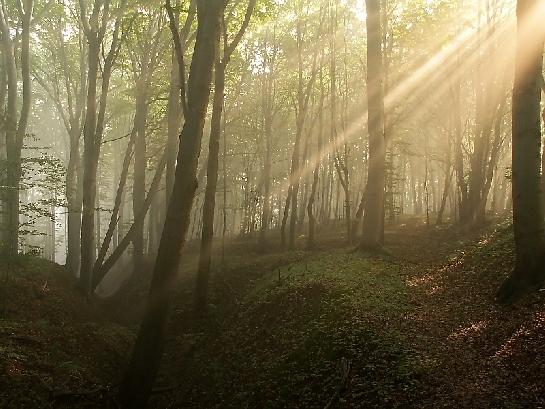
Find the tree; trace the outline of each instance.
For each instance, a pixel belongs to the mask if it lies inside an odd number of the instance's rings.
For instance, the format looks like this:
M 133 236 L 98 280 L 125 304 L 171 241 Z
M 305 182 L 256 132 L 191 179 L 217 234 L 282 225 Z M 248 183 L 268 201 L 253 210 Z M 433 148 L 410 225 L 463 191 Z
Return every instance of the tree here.
M 101 1 L 95 0 L 90 17 L 87 16 L 87 0 L 79 0 L 82 27 L 88 44 L 88 68 L 86 112 L 84 126 L 83 185 L 81 239 L 81 262 L 79 282 L 79 287 L 83 294 L 89 295 L 91 291 L 92 270 L 95 257 L 95 211 L 97 192 L 96 179 L 104 128 L 107 101 L 111 76 L 115 61 L 119 53 L 121 44 L 121 26 L 126 0 L 122 0 L 117 10 L 111 44 L 102 66 L 102 79 L 99 103 L 97 108 L 97 94 L 101 52 L 110 17 L 110 0 Z
M 180 77 L 185 75 L 185 68 L 177 62 L 180 57 L 183 61 L 183 56 L 190 40 L 189 35 L 195 18 L 196 4 L 196 0 L 190 0 L 189 7 L 186 19 L 181 30 L 178 29 L 179 25 L 179 8 L 170 7 L 170 1 L 166 3 L 168 7 L 170 27 L 173 34 L 177 39 L 178 45 L 173 45 L 172 49 L 170 81 L 167 110 L 167 127 L 168 139 L 166 179 L 166 201 L 167 208 L 174 181 L 175 165 L 177 153 L 178 138 L 181 128 L 181 120 L 183 115 L 180 94 L 182 89 Z M 175 50 L 179 47 L 178 51 Z
M 52 65 L 35 67 L 34 74 L 37 81 L 53 102 L 68 136 L 68 162 L 66 171 L 65 192 L 68 215 L 68 229 L 66 266 L 75 275 L 79 274 L 82 194 L 82 173 L 80 155 L 80 144 L 84 118 L 86 87 L 86 44 L 82 39 L 82 33 L 80 29 L 73 38 L 65 39 L 63 32 L 70 22 L 66 17 L 69 11 L 62 7 L 61 11 L 63 15 L 57 19 L 57 15 L 51 18 L 54 29 L 51 40 L 46 43 L 50 55 L 45 58 L 52 59 Z
M 513 218 L 516 260 L 513 272 L 503 283 L 499 289 L 497 296 L 500 302 L 511 302 L 528 290 L 541 286 L 545 279 L 545 228 L 541 204 L 541 177 L 540 173 L 541 127 L 540 111 L 543 52 L 545 33 L 542 23 L 545 12 L 544 1 L 517 0 L 517 38 L 515 72 L 512 101 L 512 178 L 513 200 Z
M 32 16 L 34 4 L 33 0 L 17 1 L 17 9 L 21 31 L 20 35 L 21 49 L 20 62 L 22 81 L 22 102 L 20 111 L 18 116 L 18 90 L 17 67 L 15 53 L 15 45 L 4 0 L 0 5 L 0 29 L 2 49 L 6 74 L 7 86 L 7 105 L 5 123 L 6 168 L 6 191 L 4 195 L 4 201 L 6 205 L 6 241 L 3 246 L 6 254 L 13 256 L 18 255 L 19 221 L 19 198 L 21 174 L 21 155 L 31 106 L 30 47 L 30 35 Z
M 272 39 L 269 39 L 270 35 L 269 29 L 267 29 L 261 50 L 262 60 L 262 83 L 261 108 L 263 120 L 263 132 L 265 140 L 265 147 L 263 169 L 263 203 L 261 221 L 261 226 L 258 245 L 261 251 L 265 250 L 267 246 L 267 235 L 270 223 L 271 213 L 271 198 L 273 142 L 273 125 L 275 113 L 275 72 L 277 56 L 279 48 L 276 36 L 276 25 L 272 34 Z
M 312 52 L 312 59 L 310 71 L 306 73 L 304 57 L 305 39 L 306 29 L 308 25 L 303 15 L 303 0 L 297 0 L 296 35 L 297 65 L 297 90 L 293 106 L 295 114 L 295 139 L 291 159 L 291 165 L 289 177 L 289 186 L 288 191 L 282 224 L 281 235 L 282 245 L 285 246 L 285 229 L 289 213 L 291 211 L 289 227 L 288 248 L 291 250 L 295 249 L 295 244 L 298 210 L 298 200 L 302 166 L 301 159 L 301 141 L 303 134 L 308 112 L 310 99 L 317 74 L 317 64 L 318 44 L 321 32 L 323 17 L 321 11 L 319 18 L 319 26 L 316 33 L 315 43 Z M 309 76 L 308 80 L 305 79 L 305 74 Z
M 188 94 L 187 105 L 185 121 L 180 138 L 180 143 L 174 184 L 161 237 L 146 309 L 133 350 L 130 362 L 119 392 L 119 397 L 122 407 L 132 409 L 145 407 L 158 371 L 163 350 L 167 319 L 176 281 L 181 252 L 189 226 L 189 219 L 197 185 L 196 175 L 204 124 L 211 86 L 212 72 L 216 55 L 222 16 L 226 6 L 225 0 L 197 0 L 197 33 L 188 82 Z
M 314 207 L 318 185 L 323 152 L 322 153 L 323 121 L 324 101 L 325 97 L 322 60 L 320 63 L 319 73 L 320 93 L 318 107 L 318 121 L 317 144 L 315 155 L 313 160 L 314 164 L 313 175 L 310 196 L 307 205 L 307 213 L 309 221 L 308 228 L 307 249 L 313 249 L 315 245 L 316 219 L 314 212 Z
M 144 10 L 141 24 L 136 24 L 132 32 L 135 41 L 128 47 L 135 87 L 135 111 L 133 125 L 135 133 L 133 175 L 133 213 L 136 217 L 142 210 L 146 194 L 146 181 L 147 149 L 146 132 L 151 94 L 153 87 L 153 77 L 159 63 L 161 51 L 161 38 L 164 22 L 164 16 L 161 10 Z M 133 255 L 134 273 L 138 274 L 144 264 L 144 224 L 142 223 L 135 233 L 133 240 Z
M 384 101 L 382 81 L 383 76 L 381 44 L 382 40 L 380 20 L 381 12 L 380 0 L 366 0 L 367 20 L 367 64 L 368 68 L 367 77 L 368 107 L 369 155 L 368 182 L 367 180 L 365 207 L 363 221 L 363 232 L 360 247 L 364 249 L 376 249 L 382 247 L 384 228 L 384 196 L 385 174 L 385 147 L 383 114 L 384 116 Z
M 240 28 L 230 43 L 228 39 L 228 22 L 224 17 L 222 25 L 223 35 L 223 46 L 216 59 L 214 75 L 214 91 L 207 168 L 207 179 L 203 209 L 202 235 L 197 276 L 197 283 L 195 303 L 197 311 L 205 311 L 207 307 L 207 293 L 211 262 L 212 243 L 214 226 L 215 200 L 217 186 L 219 165 L 219 152 L 221 133 L 222 117 L 225 95 L 225 81 L 227 66 L 233 53 L 240 42 L 249 24 L 256 0 L 249 0 L 247 6 L 244 18 Z

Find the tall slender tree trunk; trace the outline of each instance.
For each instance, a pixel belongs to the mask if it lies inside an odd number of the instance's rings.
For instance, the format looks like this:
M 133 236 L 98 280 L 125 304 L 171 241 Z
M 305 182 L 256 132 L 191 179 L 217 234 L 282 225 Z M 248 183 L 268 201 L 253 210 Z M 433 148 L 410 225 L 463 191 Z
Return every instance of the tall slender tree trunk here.
M 282 249 L 285 249 L 286 243 L 286 228 L 289 215 L 289 209 L 290 209 L 292 189 L 290 184 L 288 188 L 287 195 L 285 203 L 283 210 L 281 225 L 280 231 L 281 235 L 281 245 Z
M 181 128 L 182 109 L 180 99 L 180 90 L 179 67 L 174 51 L 172 57 L 169 94 L 167 108 L 167 141 L 168 147 L 167 152 L 166 173 L 165 177 L 166 183 L 166 203 L 167 209 L 174 182 L 174 178 L 178 143 L 178 139 Z
M 4 199 L 6 206 L 6 241 L 3 247 L 6 254 L 13 256 L 18 255 L 19 239 L 19 206 L 20 184 L 22 173 L 21 156 L 31 105 L 31 94 L 32 88 L 30 73 L 30 30 L 34 3 L 33 0 L 25 0 L 19 3 L 19 14 L 21 27 L 20 40 L 21 49 L 20 54 L 20 62 L 22 82 L 22 102 L 18 120 L 17 117 L 18 101 L 18 84 L 16 60 L 11 30 L 8 21 L 8 16 L 4 14 L 8 9 L 3 8 L 0 12 L 0 30 L 3 56 L 6 68 L 7 88 L 7 106 L 5 122 L 6 156 L 7 161 L 6 178 L 7 190 L 4 195 Z
M 97 0 L 93 14 L 96 16 L 102 5 L 102 17 L 100 27 L 92 27 L 82 11 L 81 20 L 88 43 L 88 82 L 86 112 L 84 127 L 83 192 L 82 209 L 81 246 L 81 260 L 79 286 L 81 292 L 88 297 L 91 293 L 92 287 L 92 274 L 95 257 L 95 204 L 97 192 L 97 173 L 105 121 L 107 100 L 111 76 L 115 60 L 120 50 L 120 35 L 122 18 L 126 5 L 126 0 L 121 0 L 116 12 L 116 16 L 109 53 L 100 65 L 102 44 L 110 11 L 110 0 L 105 0 L 102 4 Z M 101 68 L 101 89 L 99 103 L 97 105 L 97 98 L 98 74 Z
M 76 134 L 70 134 L 70 152 L 69 161 L 66 174 L 66 192 L 68 219 L 67 248 L 66 265 L 69 270 L 75 275 L 79 274 L 80 254 L 81 213 L 81 197 L 80 193 L 81 189 L 79 187 L 81 183 L 81 168 L 79 148 L 79 128 Z
M 115 227 L 118 226 L 118 232 L 122 233 L 122 214 L 125 186 L 130 165 L 133 154 L 133 149 L 137 130 L 133 129 L 130 139 L 127 145 L 122 166 L 119 177 L 118 185 L 115 196 L 114 203 L 110 220 L 105 236 L 99 251 L 97 257 L 93 270 L 93 280 L 98 275 L 103 263 L 115 232 Z M 117 247 L 116 243 L 113 245 Z
M 225 81 L 226 69 L 232 54 L 240 41 L 249 23 L 256 0 L 249 0 L 244 20 L 232 43 L 228 43 L 224 36 L 223 52 L 220 58 L 219 45 L 215 64 L 215 76 L 214 93 L 209 144 L 209 151 L 207 165 L 207 180 L 203 205 L 201 242 L 197 278 L 195 305 L 197 311 L 205 312 L 207 308 L 207 299 L 211 261 L 212 248 L 214 232 L 214 221 L 216 206 L 216 196 L 219 171 L 219 154 L 222 129 L 222 116 L 224 119 Z
M 272 163 L 272 118 L 268 117 L 268 113 L 265 111 L 265 124 L 264 128 L 265 144 L 265 156 L 263 172 L 263 183 L 264 187 L 262 215 L 261 220 L 261 227 L 259 239 L 259 246 L 263 251 L 267 245 L 266 235 L 269 228 L 271 201 L 271 187 L 272 179 L 271 181 Z
M 134 121 L 134 126 L 136 133 L 134 148 L 133 196 L 133 214 L 135 218 L 141 213 L 146 194 L 146 165 L 147 161 L 146 154 L 146 142 L 147 104 L 147 85 L 142 82 L 148 76 L 143 69 L 140 76 L 137 81 L 136 90 L 136 105 Z M 144 222 L 137 229 L 133 238 L 133 253 L 134 273 L 138 275 L 144 263 Z
M 545 229 L 541 204 L 541 178 L 540 171 L 541 131 L 540 108 L 541 93 L 540 88 L 542 73 L 544 36 L 543 22 L 544 6 L 543 1 L 517 0 L 517 45 L 512 103 L 512 166 L 513 174 L 512 185 L 514 230 L 516 259 L 514 271 L 501 286 L 497 295 L 500 302 L 511 302 L 527 290 L 542 285 L 545 278 Z
M 382 56 L 381 45 L 382 39 L 380 21 L 381 11 L 380 0 L 366 0 L 367 18 L 367 41 L 368 65 L 367 80 L 368 102 L 369 156 L 369 165 L 365 207 L 363 222 L 363 232 L 360 246 L 364 249 L 376 249 L 382 247 L 383 243 L 384 221 L 384 195 L 385 173 L 385 151 L 383 110 L 384 102 L 382 80 Z
M 460 223 L 464 223 L 469 218 L 468 211 L 468 189 L 465 177 L 463 150 L 463 136 L 460 95 L 461 91 L 461 84 L 457 83 L 453 88 L 453 102 L 452 117 L 454 132 L 454 166 L 456 174 L 456 178 L 458 191 L 458 218 Z
M 79 286 L 81 291 L 86 295 L 90 295 L 92 272 L 94 260 L 95 236 L 95 215 L 97 160 L 96 145 L 95 138 L 97 115 L 97 85 L 99 65 L 100 49 L 100 42 L 94 38 L 89 38 L 88 61 L 88 88 L 84 129 L 83 177 L 82 219 L 81 222 L 81 253 Z
M 319 176 L 321 165 L 322 154 L 323 122 L 323 111 L 325 94 L 322 71 L 322 66 L 320 66 L 320 97 L 318 109 L 318 120 L 317 141 L 317 145 L 314 162 L 313 176 L 309 200 L 307 206 L 307 211 L 309 222 L 308 229 L 309 229 L 307 241 L 307 248 L 312 249 L 315 245 L 316 217 L 314 214 L 314 206 L 319 180 Z
M 203 215 L 202 232 L 197 277 L 197 284 L 195 298 L 195 309 L 202 312 L 206 311 L 207 306 L 208 283 L 210 274 L 215 208 L 216 196 L 219 168 L 219 156 L 220 142 L 222 130 L 222 115 L 224 103 L 225 81 L 225 71 L 226 65 L 218 60 L 215 65 L 215 78 L 213 103 L 209 144 L 209 151 L 207 165 L 207 178 L 203 208 Z
M 227 141 L 226 134 L 227 133 L 223 132 L 222 161 L 222 177 L 223 187 L 222 216 L 223 221 L 222 226 L 222 240 L 221 261 L 223 266 L 225 260 L 225 249 L 227 230 Z M 225 130 L 225 128 L 225 117 L 223 126 Z
M 452 167 L 450 163 L 448 163 L 447 168 L 445 173 L 445 177 L 442 196 L 440 206 L 437 215 L 436 224 L 438 225 L 442 224 L 445 210 L 450 189 L 452 178 Z

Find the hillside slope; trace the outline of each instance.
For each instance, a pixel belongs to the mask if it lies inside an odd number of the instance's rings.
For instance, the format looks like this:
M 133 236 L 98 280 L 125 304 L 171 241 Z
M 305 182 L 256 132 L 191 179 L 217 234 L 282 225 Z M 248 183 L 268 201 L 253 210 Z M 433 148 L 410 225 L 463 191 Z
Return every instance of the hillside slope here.
M 75 282 L 65 269 L 53 263 L 27 256 L 4 262 L 0 265 L 0 287 L 1 295 L 0 318 L 0 407 L 21 408 L 77 407 L 96 407 L 97 397 L 95 393 L 85 397 L 88 391 L 101 390 L 105 385 L 116 384 L 120 371 L 124 368 L 132 337 L 128 330 L 105 320 L 99 308 L 83 299 L 75 290 Z
M 427 229 L 418 221 L 410 220 L 393 227 L 387 234 L 387 250 L 383 255 L 360 254 L 337 240 L 314 252 L 273 252 L 266 254 L 230 251 L 223 267 L 217 262 L 209 314 L 205 319 L 191 314 L 193 278 L 186 265 L 169 327 L 166 352 L 151 407 L 164 408 L 512 408 L 542 407 L 545 403 L 545 301 L 543 293 L 528 296 L 514 306 L 502 307 L 494 302 L 494 291 L 513 265 L 512 230 L 506 222 L 494 223 L 470 234 L 447 228 Z M 75 292 L 73 279 L 58 265 L 25 257 L 1 266 L 2 296 L 0 327 L 0 406 L 9 408 L 62 407 L 114 407 L 115 388 L 126 365 L 137 322 L 124 328 L 105 317 L 122 316 L 124 311 L 111 311 L 84 300 Z M 248 249 L 247 243 L 236 243 L 238 247 Z
M 509 271 L 513 261 L 512 232 L 508 223 L 493 224 L 479 231 L 463 234 L 447 228 L 429 230 L 413 222 L 399 226 L 387 238 L 387 253 L 379 257 L 355 252 L 349 248 L 306 254 L 299 260 L 268 268 L 272 263 L 254 266 L 251 290 L 238 291 L 242 277 L 221 271 L 221 293 L 211 319 L 193 323 L 187 331 L 188 320 L 182 306 L 175 317 L 166 365 L 179 386 L 174 396 L 165 396 L 154 403 L 159 407 L 174 402 L 174 406 L 193 408 L 288 407 L 299 408 L 350 407 L 358 408 L 453 407 L 513 408 L 540 407 L 545 399 L 545 353 L 543 339 L 545 312 L 542 294 L 531 296 L 514 306 L 502 307 L 493 302 L 495 289 Z

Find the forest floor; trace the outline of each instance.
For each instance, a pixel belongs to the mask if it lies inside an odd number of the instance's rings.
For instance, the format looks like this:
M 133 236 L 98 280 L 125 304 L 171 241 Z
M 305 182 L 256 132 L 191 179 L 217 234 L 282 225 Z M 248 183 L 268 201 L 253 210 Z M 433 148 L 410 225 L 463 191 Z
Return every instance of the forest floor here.
M 161 408 L 538 408 L 545 406 L 545 295 L 542 291 L 508 307 L 494 303 L 494 291 L 513 266 L 512 230 L 508 222 L 496 221 L 469 233 L 446 227 L 427 229 L 419 219 L 407 219 L 387 229 L 386 250 L 382 255 L 362 254 L 338 239 L 339 230 L 331 228 L 321 233 L 320 249 L 312 251 L 253 253 L 247 240 L 231 240 L 224 263 L 216 262 L 208 317 L 197 318 L 191 313 L 194 259 L 182 268 L 180 291 L 172 316 L 163 365 L 151 406 Z M 138 318 L 136 314 L 123 314 L 127 305 L 137 306 L 134 298 L 106 306 L 87 305 L 76 297 L 61 267 L 45 263 L 52 270 L 32 280 L 27 273 L 10 272 L 12 293 L 3 305 L 10 306 L 0 322 L 0 407 L 104 407 L 112 395 L 108 386 L 115 386 L 124 368 Z M 20 270 L 26 272 L 35 261 L 23 259 Z M 47 291 L 42 291 L 45 276 L 49 278 Z

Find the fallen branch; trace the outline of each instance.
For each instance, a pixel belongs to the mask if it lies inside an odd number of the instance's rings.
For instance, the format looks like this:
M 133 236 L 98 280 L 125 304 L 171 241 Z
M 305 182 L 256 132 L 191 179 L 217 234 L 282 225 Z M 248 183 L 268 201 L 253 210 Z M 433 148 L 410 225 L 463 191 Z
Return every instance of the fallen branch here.
M 51 396 L 53 400 L 60 400 L 74 398 L 82 398 L 90 396 L 99 394 L 103 395 L 105 394 L 112 393 L 113 389 L 117 387 L 117 386 L 111 386 L 101 387 L 91 390 L 87 391 L 69 392 L 51 392 Z
M 73 398 L 83 398 L 95 395 L 107 396 L 109 395 L 114 396 L 117 388 L 119 387 L 119 384 L 96 388 L 92 390 L 85 391 L 69 392 L 50 392 L 52 400 L 63 400 Z M 175 390 L 178 386 L 165 386 L 163 387 L 157 387 L 152 390 L 151 394 L 159 394 Z

